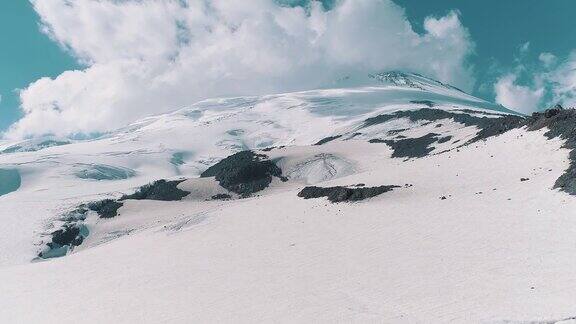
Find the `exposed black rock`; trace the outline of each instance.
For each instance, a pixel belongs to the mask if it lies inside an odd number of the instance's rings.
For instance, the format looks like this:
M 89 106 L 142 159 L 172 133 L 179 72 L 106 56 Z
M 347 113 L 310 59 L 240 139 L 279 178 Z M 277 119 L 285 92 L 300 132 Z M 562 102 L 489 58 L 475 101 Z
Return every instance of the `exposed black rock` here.
M 500 135 L 510 130 L 524 126 L 524 118 L 517 116 L 511 115 L 507 115 L 502 117 L 496 118 L 489 118 L 485 117 L 481 118 L 481 122 L 477 125 L 480 129 L 480 130 L 473 139 L 470 140 L 464 145 L 469 144 L 495 136 Z
M 529 178 L 521 178 L 520 181 L 522 182 L 529 181 Z
M 399 188 L 399 186 L 391 185 L 386 186 L 372 187 L 363 187 L 349 188 L 340 186 L 324 188 L 313 186 L 306 187 L 297 195 L 305 199 L 310 199 L 323 197 L 327 197 L 330 202 L 334 203 L 352 201 L 359 201 L 380 195 L 380 194 L 391 191 L 395 188 Z
M 418 138 L 409 138 L 397 140 L 389 140 L 383 141 L 387 144 L 394 150 L 392 157 L 401 157 L 414 158 L 423 157 L 430 153 L 434 148 L 429 146 L 438 140 L 439 134 L 430 133 L 426 135 Z
M 388 135 L 392 135 L 390 136 L 396 135 L 409 129 L 394 129 L 396 130 L 392 130 L 388 131 Z
M 213 200 L 228 200 L 232 198 L 232 196 L 227 194 L 217 194 L 213 196 L 210 198 Z
M 499 117 L 474 116 L 469 113 L 478 113 L 477 111 L 469 110 L 460 110 L 465 113 L 457 113 L 439 109 L 423 108 L 416 110 L 398 111 L 391 114 L 385 114 L 366 119 L 364 123 L 363 127 L 367 127 L 387 122 L 393 119 L 402 118 L 407 118 L 413 122 L 424 121 L 427 123 L 445 119 L 451 119 L 466 126 L 477 126 L 480 130 L 474 138 L 463 144 L 461 146 L 467 145 L 490 137 L 499 135 L 512 129 L 520 127 L 524 125 L 524 118 L 520 116 L 510 115 L 492 114 Z M 423 157 L 429 154 L 434 148 L 429 145 L 435 142 L 442 143 L 447 142 L 452 139 L 451 135 L 440 138 L 438 134 L 432 133 L 419 138 L 408 138 L 392 140 L 373 139 L 368 142 L 373 143 L 385 143 L 391 146 L 395 151 L 392 157 L 407 157 L 412 158 Z M 482 112 L 485 115 L 490 114 Z
M 480 111 L 469 109 L 455 109 L 452 111 L 456 111 L 463 112 L 469 114 L 481 114 L 487 116 L 503 116 L 507 115 L 506 113 L 496 112 Z
M 65 226 L 65 227 L 52 233 L 52 242 L 61 246 L 67 245 L 71 245 L 78 246 L 83 242 L 83 238 L 80 234 L 80 229 L 75 226 Z
M 272 151 L 272 150 L 285 148 L 285 146 L 277 146 L 279 147 L 271 146 L 273 147 L 269 147 L 261 149 L 261 151 L 266 152 Z
M 332 136 L 322 139 L 313 145 L 322 145 L 337 139 L 342 137 L 342 135 L 335 135 L 337 136 Z
M 563 147 L 567 149 L 571 150 L 569 155 L 570 161 L 570 166 L 565 172 L 555 183 L 554 188 L 558 188 L 572 195 L 576 195 L 576 109 L 565 109 L 558 105 L 543 112 L 533 113 L 527 120 L 526 124 L 529 130 L 539 130 L 547 126 L 548 130 L 544 135 L 550 139 L 558 137 L 565 141 Z
M 387 141 L 388 140 L 376 139 L 371 139 L 367 142 L 372 143 L 386 143 Z
M 65 222 L 70 223 L 82 221 L 86 219 L 86 215 L 88 211 L 87 207 L 85 205 L 81 205 L 75 209 L 63 215 L 62 214 L 61 220 Z
M 118 209 L 122 207 L 123 203 L 110 199 L 106 199 L 104 200 L 98 201 L 90 203 L 87 206 L 88 209 L 94 211 L 102 218 L 112 218 L 117 216 Z
M 444 143 L 450 141 L 452 138 L 452 136 L 448 136 L 440 138 L 439 138 L 437 142 L 440 143 Z
M 84 224 L 89 210 L 97 213 L 100 218 L 112 218 L 118 216 L 118 211 L 123 205 L 122 200 L 130 199 L 141 200 L 145 199 L 154 200 L 179 200 L 190 193 L 178 189 L 176 185 L 185 180 L 175 181 L 160 180 L 150 184 L 146 185 L 138 189 L 134 194 L 128 195 L 124 195 L 120 200 L 106 199 L 85 204 L 79 206 L 73 210 L 61 216 L 60 221 L 66 222 L 60 229 L 51 233 L 52 241 L 48 243 L 45 249 L 37 254 L 41 258 L 52 258 L 65 256 L 71 249 L 82 244 L 84 240 L 88 235 L 88 229 Z
M 119 200 L 146 200 L 169 201 L 178 201 L 190 194 L 189 192 L 181 190 L 176 186 L 186 180 L 175 180 L 171 181 L 163 180 L 159 180 L 149 184 L 145 185 L 141 187 L 134 193 L 130 195 L 125 195 Z
M 439 109 L 423 108 L 415 110 L 398 111 L 392 114 L 385 114 L 366 119 L 364 123 L 363 127 L 367 127 L 383 123 L 393 119 L 402 118 L 407 118 L 413 122 L 422 121 L 432 122 L 444 119 L 452 119 L 467 126 L 476 126 L 481 129 L 474 139 L 470 140 L 467 144 L 501 134 L 512 129 L 523 126 L 524 118 L 520 116 L 512 115 L 498 115 L 498 118 L 494 117 L 491 118 L 483 116 L 482 117 L 471 115 L 468 113 L 456 113 Z
M 345 140 L 349 140 L 361 135 L 363 134 L 359 132 L 355 132 L 357 133 L 354 133 Z
M 64 256 L 67 252 L 77 246 L 81 245 L 86 237 L 88 236 L 88 230 L 86 226 L 82 224 L 75 224 L 67 223 L 62 228 L 51 233 L 51 242 L 47 243 L 47 247 L 42 251 L 38 253 L 38 257 L 46 259 L 51 258 Z
M 253 193 L 260 191 L 268 187 L 272 180 L 272 177 L 277 177 L 284 181 L 288 179 L 282 176 L 282 171 L 274 162 L 270 161 L 266 155 L 260 154 L 256 154 L 251 151 L 244 151 L 232 155 L 224 159 L 201 174 L 201 177 L 214 177 L 222 187 L 227 189 L 244 197 L 248 197 Z

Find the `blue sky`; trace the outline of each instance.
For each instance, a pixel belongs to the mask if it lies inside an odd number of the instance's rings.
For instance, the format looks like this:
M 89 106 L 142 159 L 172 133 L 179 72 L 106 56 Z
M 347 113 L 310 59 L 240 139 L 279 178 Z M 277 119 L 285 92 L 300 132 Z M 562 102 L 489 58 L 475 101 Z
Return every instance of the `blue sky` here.
M 432 16 L 440 18 L 450 14 L 451 10 L 457 10 L 461 25 L 469 31 L 471 40 L 475 45 L 473 54 L 468 58 L 473 67 L 472 77 L 476 80 L 472 93 L 488 100 L 497 100 L 493 84 L 501 80 L 505 91 L 498 100 L 507 100 L 503 96 L 523 95 L 527 100 L 547 96 L 539 93 L 538 87 L 549 87 L 551 83 L 542 81 L 548 76 L 542 70 L 540 56 L 544 53 L 552 53 L 562 62 L 576 46 L 576 24 L 572 16 L 576 9 L 576 2 L 571 0 L 542 1 L 538 0 L 493 0 L 473 1 L 451 0 L 393 0 L 396 4 L 405 9 L 406 15 L 414 30 L 421 34 L 426 33 L 424 22 L 427 17 Z M 20 110 L 16 89 L 25 89 L 31 83 L 42 77 L 56 77 L 65 71 L 87 68 L 77 60 L 109 64 L 119 56 L 103 46 L 104 50 L 94 49 L 97 39 L 88 45 L 82 44 L 78 37 L 61 32 L 54 36 L 73 50 L 65 51 L 40 30 L 40 17 L 26 0 L 0 1 L 0 93 L 2 97 L 0 104 L 0 130 L 5 129 L 23 115 Z M 38 3 L 46 3 L 40 13 L 55 26 L 67 27 L 57 15 L 65 9 L 54 4 L 65 0 L 52 1 L 52 8 L 47 1 L 39 0 Z M 39 101 L 38 96 L 51 92 L 54 88 L 31 91 L 35 96 L 30 95 L 32 104 Z M 141 100 L 135 103 L 127 99 L 133 105 L 158 104 L 153 100 Z M 177 106 L 187 101 L 170 100 L 170 105 Z M 106 98 L 107 102 L 122 103 L 124 98 L 117 100 Z M 334 0 L 325 0 L 327 8 L 334 5 Z M 284 0 L 285 3 L 296 4 L 301 0 Z M 105 89 L 110 93 L 121 91 L 117 89 Z M 60 96 L 53 101 L 67 101 Z M 75 52 L 78 59 L 72 58 L 71 52 Z M 141 58 L 144 54 L 137 52 L 135 56 Z M 540 72 L 542 77 L 534 78 Z M 508 79 L 501 79 L 508 74 Z M 219 91 L 212 91 L 216 96 Z M 100 130 L 96 128 L 87 131 Z
M 559 57 L 565 57 L 576 48 L 576 22 L 573 17 L 576 10 L 576 1 L 570 0 L 553 0 L 549 1 L 535 0 L 486 0 L 478 1 L 444 0 L 425 1 L 419 0 L 395 0 L 395 2 L 404 7 L 409 19 L 416 28 L 421 28 L 423 19 L 429 15 L 444 15 L 448 10 L 455 9 L 460 11 L 463 25 L 469 29 L 473 40 L 476 44 L 476 53 L 472 59 L 476 69 L 477 84 L 473 93 L 487 99 L 494 100 L 494 93 L 492 87 L 486 87 L 485 83 L 492 84 L 501 73 L 514 68 L 522 46 L 529 42 L 529 50 L 523 58 L 527 65 L 537 64 L 540 53 L 550 52 Z
M 65 53 L 53 42 L 39 31 L 38 17 L 28 2 L 24 0 L 15 1 L 0 1 L 0 45 L 0 83 L 0 94 L 2 98 L 0 105 L 0 129 L 4 129 L 22 115 L 18 109 L 19 104 L 15 89 L 23 88 L 37 79 L 46 76 L 54 77 L 66 70 L 76 67 L 77 65 L 74 59 Z

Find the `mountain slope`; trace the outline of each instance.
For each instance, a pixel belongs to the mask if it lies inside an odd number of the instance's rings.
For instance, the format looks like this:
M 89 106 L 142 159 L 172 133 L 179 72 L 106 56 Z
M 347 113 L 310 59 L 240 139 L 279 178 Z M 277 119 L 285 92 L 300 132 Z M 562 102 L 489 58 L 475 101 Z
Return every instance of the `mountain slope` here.
M 133 188 L 158 179 L 182 176 L 187 177 L 197 176 L 210 165 L 234 152 L 275 146 L 312 144 L 328 136 L 347 133 L 351 137 L 366 119 L 387 112 L 433 106 L 438 109 L 460 111 L 475 109 L 485 115 L 491 106 L 479 99 L 471 100 L 459 91 L 450 96 L 432 91 L 377 83 L 376 86 L 342 89 L 330 89 L 257 97 L 206 100 L 170 114 L 150 117 L 94 140 L 82 141 L 67 141 L 52 138 L 28 140 L 22 143 L 5 143 L 0 149 L 0 169 L 18 171 L 22 183 L 18 190 L 8 195 L 0 196 L 0 202 L 6 207 L 0 214 L 10 228 L 7 235 L 0 236 L 0 246 L 4 247 L 0 257 L 0 264 L 28 262 L 39 250 L 29 241 L 45 230 L 49 232 L 54 220 L 79 202 L 93 200 L 100 196 L 129 191 Z M 366 140 L 379 133 L 378 127 L 372 127 L 372 134 L 363 135 Z M 398 126 L 405 122 L 400 118 Z
M 257 97 L 206 100 L 170 114 L 150 117 L 97 139 L 0 155 L 1 169 L 17 170 L 22 182 L 17 190 L 0 197 L 2 220 L 0 279 L 0 320 L 20 322 L 75 322 L 81 309 L 85 322 L 335 322 L 442 322 L 555 323 L 575 317 L 572 302 L 576 223 L 571 212 L 576 205 L 571 193 L 571 129 L 572 111 L 554 110 L 528 119 L 514 115 L 454 88 L 418 75 L 393 73 L 374 76 L 378 82 L 370 86 L 321 90 Z

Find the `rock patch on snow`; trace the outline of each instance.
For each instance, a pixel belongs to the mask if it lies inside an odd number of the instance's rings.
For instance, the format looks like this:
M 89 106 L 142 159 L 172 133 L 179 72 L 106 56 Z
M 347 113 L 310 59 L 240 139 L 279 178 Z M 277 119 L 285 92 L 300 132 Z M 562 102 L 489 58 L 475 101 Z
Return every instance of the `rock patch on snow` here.
M 84 223 L 88 209 L 82 206 L 62 216 L 60 221 L 64 222 L 59 229 L 50 233 L 51 241 L 45 244 L 44 248 L 38 252 L 38 257 L 42 259 L 47 259 L 61 257 L 65 255 L 75 247 L 81 245 L 89 234 L 89 231 L 87 227 Z
M 394 151 L 391 157 L 419 158 L 425 156 L 429 153 L 435 149 L 430 145 L 436 142 L 440 142 L 439 134 L 433 133 L 428 134 L 417 138 L 408 138 L 396 140 L 386 140 L 382 141 L 391 147 Z M 373 141 L 370 142 L 374 143 Z
M 119 200 L 146 200 L 169 201 L 178 201 L 187 196 L 189 192 L 179 189 L 178 185 L 186 180 L 175 180 L 171 181 L 163 180 L 158 180 L 150 184 L 145 185 L 139 188 L 135 193 L 129 195 L 125 195 Z
M 64 256 L 75 247 L 81 245 L 84 240 L 88 235 L 88 228 L 84 225 L 71 225 L 67 224 L 62 228 L 51 233 L 52 241 L 47 244 L 45 249 L 38 254 L 39 258 L 46 259 Z
M 232 155 L 222 160 L 209 168 L 201 174 L 201 177 L 214 177 L 222 187 L 243 197 L 247 197 L 256 192 L 263 190 L 269 186 L 274 176 L 284 181 L 288 179 L 282 176 L 282 170 L 264 154 L 257 154 L 251 151 L 243 151 Z
M 477 126 L 480 130 L 473 139 L 465 144 L 469 144 L 484 139 L 501 134 L 509 130 L 523 126 L 524 117 L 513 115 L 497 115 L 501 117 L 490 118 L 485 116 L 481 117 L 464 113 L 456 113 L 441 109 L 423 108 L 416 110 L 410 110 L 400 111 L 390 114 L 384 114 L 369 118 L 364 121 L 364 128 L 387 122 L 394 119 L 407 118 L 413 122 L 423 121 L 428 122 L 432 122 L 447 119 L 451 119 L 466 126 Z
M 327 137 L 322 139 L 313 145 L 319 146 L 317 145 L 322 145 L 337 139 L 342 137 L 342 135 L 335 135 L 337 136 L 333 136 Z
M 576 128 L 573 126 L 576 125 L 576 109 L 565 109 L 559 105 L 543 112 L 535 112 L 527 119 L 526 124 L 529 130 L 539 130 L 547 126 L 548 130 L 544 135 L 550 139 L 558 137 L 565 140 L 564 148 L 571 150 L 569 155 L 570 161 L 569 167 L 565 172 L 555 183 L 554 187 L 573 195 L 576 195 Z
M 123 203 L 116 201 L 112 199 L 104 199 L 104 200 L 93 202 L 87 205 L 88 209 L 97 213 L 100 218 L 112 218 L 118 216 L 118 211 L 123 205 Z
M 307 199 L 312 199 L 316 198 L 327 197 L 329 201 L 333 203 L 355 201 L 360 201 L 383 194 L 383 193 L 391 191 L 400 186 L 392 185 L 382 185 L 384 186 L 372 187 L 360 187 L 350 188 L 341 186 L 331 187 L 325 187 L 327 188 L 312 186 L 306 187 L 298 193 L 298 196 Z

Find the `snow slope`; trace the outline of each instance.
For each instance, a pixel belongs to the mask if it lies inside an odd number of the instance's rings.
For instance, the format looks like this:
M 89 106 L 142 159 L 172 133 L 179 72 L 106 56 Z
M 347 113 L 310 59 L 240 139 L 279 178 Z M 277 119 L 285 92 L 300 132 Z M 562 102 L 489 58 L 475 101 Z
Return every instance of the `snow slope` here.
M 0 237 L 0 265 L 29 262 L 37 253 L 42 241 L 42 234 L 50 232 L 55 218 L 81 201 L 90 201 L 102 196 L 113 196 L 157 179 L 176 177 L 194 177 L 211 165 L 232 153 L 245 149 L 287 145 L 309 145 L 327 136 L 355 131 L 366 118 L 383 113 L 428 106 L 414 101 L 431 101 L 438 108 L 447 110 L 470 109 L 485 111 L 495 106 L 451 88 L 438 89 L 437 84 L 429 89 L 377 84 L 358 88 L 328 89 L 266 96 L 207 100 L 169 114 L 150 117 L 94 140 L 82 141 L 67 141 L 53 138 L 28 140 L 16 143 L 3 143 L 0 156 L 0 169 L 18 170 L 22 183 L 17 191 L 0 197 L 0 218 L 8 229 Z M 407 123 L 402 120 L 397 120 L 398 125 Z M 374 135 L 381 131 L 375 128 Z
M 519 130 L 489 140 L 478 147 L 468 146 L 457 152 L 404 162 L 387 158 L 390 153 L 385 146 L 376 151 L 371 144 L 351 142 L 334 143 L 319 147 L 323 153 L 341 156 L 358 163 L 357 168 L 364 171 L 323 184 L 327 185 L 363 183 L 374 185 L 385 183 L 413 185 L 361 203 L 332 205 L 323 200 L 303 200 L 295 196 L 301 187 L 298 183 L 281 185 L 260 197 L 223 202 L 188 200 L 180 202 L 132 202 L 123 208 L 119 218 L 98 221 L 98 230 L 76 253 L 61 259 L 0 269 L 0 289 L 7 298 L 1 299 L 0 318 L 24 322 L 75 322 L 80 312 L 86 322 L 295 322 L 312 321 L 442 323 L 450 321 L 458 323 L 552 321 L 574 316 L 573 299 L 576 285 L 573 279 L 576 222 L 571 211 L 576 205 L 575 199 L 549 189 L 568 163 L 560 141 L 548 141 L 539 133 L 527 133 Z M 284 149 L 294 155 L 310 153 L 309 147 Z M 120 238 L 108 242 L 110 233 L 126 233 Z M 520 158 L 527 154 L 533 158 L 527 160 Z M 531 181 L 520 182 L 527 175 Z
M 546 139 L 545 130 L 531 131 L 521 127 L 465 145 L 476 138 L 483 128 L 447 118 L 430 121 L 397 116 L 378 123 L 368 123 L 371 118 L 400 111 L 429 109 L 495 119 L 508 112 L 456 89 L 417 75 L 393 74 L 371 86 L 319 90 L 259 97 L 207 100 L 170 114 L 150 117 L 100 138 L 0 155 L 0 169 L 18 170 L 23 182 L 17 190 L 0 197 L 0 216 L 4 225 L 0 239 L 0 321 L 22 323 L 74 323 L 81 317 L 87 323 L 287 322 L 480 323 L 553 323 L 571 320 L 576 314 L 573 304 L 576 282 L 572 271 L 576 266 L 576 220 L 572 215 L 576 202 L 572 196 L 551 188 L 569 166 L 569 152 L 560 139 Z M 91 212 L 85 223 L 90 232 L 84 242 L 65 257 L 31 263 L 61 223 L 60 217 L 83 202 L 118 196 L 156 179 L 187 179 L 177 186 L 191 194 L 179 201 L 126 200 L 117 217 L 104 219 Z M 215 200 L 213 195 L 230 193 L 211 178 L 197 178 L 200 173 L 227 155 L 251 148 L 275 161 L 289 181 L 273 180 L 270 187 L 246 199 Z M 399 185 L 395 190 L 361 202 L 332 204 L 324 198 L 306 200 L 297 196 L 302 188 L 311 184 L 324 187 Z M 435 133 L 422 158 L 395 157 L 394 142 L 424 139 Z

